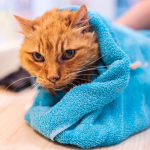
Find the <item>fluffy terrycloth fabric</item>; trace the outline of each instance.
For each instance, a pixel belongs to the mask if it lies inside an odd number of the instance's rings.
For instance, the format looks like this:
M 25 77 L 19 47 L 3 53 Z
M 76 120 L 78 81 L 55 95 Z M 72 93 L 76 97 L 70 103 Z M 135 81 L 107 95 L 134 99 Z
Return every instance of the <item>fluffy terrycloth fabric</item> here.
M 136 133 L 146 128 L 150 125 L 150 47 L 149 31 L 135 31 L 122 26 L 113 25 L 112 23 L 93 11 L 89 10 L 90 26 L 95 30 L 98 35 L 98 41 L 102 58 L 99 62 L 98 66 L 99 66 L 98 70 L 99 76 L 90 83 L 77 86 L 72 89 L 67 93 L 63 91 L 57 92 L 58 96 L 55 96 L 53 100 L 50 94 L 45 90 L 39 90 L 37 95 L 34 100 L 34 103 L 30 110 L 25 114 L 25 119 L 31 127 L 43 135 L 52 140 L 55 140 L 61 143 L 76 145 L 83 148 L 87 148 L 111 145 L 118 143 L 125 139 L 132 134 Z M 130 62 L 133 63 L 140 60 L 141 66 L 135 70 L 130 70 Z M 70 9 L 75 11 L 79 7 L 69 7 Z

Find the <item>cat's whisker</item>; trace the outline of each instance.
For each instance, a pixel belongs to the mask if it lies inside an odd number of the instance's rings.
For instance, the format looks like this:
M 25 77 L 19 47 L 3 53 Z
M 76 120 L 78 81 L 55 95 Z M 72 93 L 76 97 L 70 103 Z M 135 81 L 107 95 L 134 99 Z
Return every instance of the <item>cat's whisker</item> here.
M 77 86 L 75 84 L 71 83 L 72 84 L 75 86 Z
M 81 72 L 95 69 L 104 70 L 105 70 L 107 69 L 103 67 L 113 66 L 114 65 L 110 65 L 106 66 L 93 66 L 85 67 L 84 70 L 80 69 L 72 72 L 76 72 L 80 71 Z M 88 73 L 87 75 L 89 75 Z M 94 75 L 94 74 L 93 73 L 93 75 Z M 95 73 L 95 75 L 96 75 L 96 74 Z
M 82 69 L 78 69 L 70 72 L 70 73 L 79 71 L 83 72 L 82 71 L 87 71 L 85 70 L 96 68 L 94 69 L 98 68 L 101 70 L 105 70 L 105 67 L 104 69 L 105 66 L 88 66 L 90 67 L 85 67 L 84 70 Z M 111 64 L 110 66 L 112 66 Z M 102 69 L 100 69 L 101 67 Z M 89 75 L 88 73 L 87 75 Z M 95 75 L 96 75 L 96 74 L 95 73 Z
M 24 84 L 23 82 L 22 84 L 18 85 L 13 91 L 14 92 Z M 3 105 L 4 107 L 7 101 L 10 97 L 12 94 L 11 92 L 10 96 L 9 94 L 7 100 L 4 101 Z M 25 83 L 25 85 L 31 82 L 27 81 L 29 82 Z
M 109 53 L 109 51 L 102 56 L 92 62 L 89 63 L 84 66 L 84 67 L 88 66 L 93 63 L 97 61 L 105 56 Z
M 108 69 L 106 67 L 109 67 L 114 65 L 108 65 L 108 66 L 90 66 L 85 68 L 85 69 L 96 68 L 97 67 L 97 68 Z M 104 68 L 105 67 L 105 68 Z
M 74 80 L 79 79 L 80 80 L 84 80 L 90 82 L 91 82 L 91 80 L 80 78 L 74 78 Z
M 105 67 L 106 68 L 114 65 L 101 66 L 97 66 L 93 65 L 95 66 L 86 66 L 85 69 L 88 68 L 86 69 L 94 67 L 104 68 Z
M 105 69 L 99 69 L 99 67 L 92 67 L 94 68 L 89 68 L 84 70 L 76 71 L 73 72 L 79 73 L 85 71 L 98 69 L 101 70 L 107 70 Z
M 76 76 L 88 75 L 93 75 L 100 76 L 97 74 L 79 74 Z
M 27 83 L 23 83 L 17 86 L 12 92 L 16 92 L 17 89 L 18 91 L 18 87 L 19 89 L 22 85 L 26 85 L 30 83 L 30 81 L 25 82 Z
M 90 66 L 89 65 L 95 62 L 101 58 L 100 56 L 99 58 L 83 66 L 83 70 L 85 67 L 85 69 L 89 67 L 92 67 Z M 76 69 L 80 71 L 82 69 Z M 104 66 L 102 67 L 106 67 L 108 66 Z
M 35 76 L 29 76 L 31 77 L 27 77 L 19 79 L 10 84 L 4 91 L 5 92 L 10 86 L 19 81 L 22 80 L 33 77 L 37 77 Z
M 71 85 L 71 89 L 72 88 L 76 86 L 74 84 L 70 82 L 70 84 L 69 82 L 66 86 L 70 87 L 69 88 L 69 90 Z
M 104 65 L 102 66 L 98 66 L 103 68 L 106 67 L 104 68 L 110 67 L 115 65 Z
M 10 106 L 19 95 L 19 94 L 16 96 L 15 97 L 10 103 L 7 103 L 9 104 L 5 107 L 4 105 L 2 110 L 1 113 L 0 117 L 6 109 Z M 25 92 L 32 89 L 33 90 L 35 89 L 31 86 L 34 86 L 36 84 L 32 85 L 23 91 L 24 92 Z
M 19 95 L 17 95 L 7 106 L 5 109 L 5 101 L 3 107 L 3 108 L 0 112 L 0 117 L 10 105 L 11 104 L 13 103 L 14 99 L 17 99 L 15 98 Z M 36 83 L 32 85 L 23 91 L 23 92 L 27 92 L 26 91 L 31 89 L 33 86 L 37 84 L 38 85 L 37 83 Z M 8 100 L 8 99 L 7 98 L 7 100 Z
M 100 56 L 99 58 L 89 63 L 82 67 L 85 67 L 90 65 L 94 63 L 100 59 L 102 58 Z
M 27 91 L 27 90 L 32 88 L 33 85 L 33 88 L 36 83 L 32 85 L 25 89 L 23 92 Z M 9 98 L 9 97 L 8 96 L 8 98 Z M 8 99 L 7 98 L 7 100 L 8 100 Z M 6 101 L 5 100 L 5 102 L 6 102 Z
M 68 84 L 72 84 L 74 88 L 76 85 L 71 82 Z

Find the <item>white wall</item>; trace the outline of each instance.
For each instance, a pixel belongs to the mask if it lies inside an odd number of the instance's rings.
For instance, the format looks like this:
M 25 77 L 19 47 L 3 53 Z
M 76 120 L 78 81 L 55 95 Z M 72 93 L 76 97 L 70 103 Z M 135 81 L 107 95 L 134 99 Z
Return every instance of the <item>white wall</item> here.
M 21 44 L 21 41 L 13 41 L 8 43 L 2 44 L 0 44 L 0 78 L 2 78 L 15 70 L 17 70 L 20 65 L 18 56 L 19 52 L 19 48 Z
M 43 1 L 39 0 L 33 0 L 32 3 L 32 5 L 34 13 L 33 18 L 37 18 L 35 17 L 40 16 L 47 10 L 49 10 L 55 7 L 59 7 L 75 4 L 75 5 L 79 5 L 86 4 L 88 8 L 93 9 L 102 14 L 103 15 L 104 15 L 112 20 L 115 16 L 115 10 L 116 4 L 116 0 L 41 0 Z
M 91 7 L 92 8 L 101 14 L 107 17 L 112 20 L 115 18 L 115 14 L 116 0 L 90 0 L 91 2 L 90 1 Z

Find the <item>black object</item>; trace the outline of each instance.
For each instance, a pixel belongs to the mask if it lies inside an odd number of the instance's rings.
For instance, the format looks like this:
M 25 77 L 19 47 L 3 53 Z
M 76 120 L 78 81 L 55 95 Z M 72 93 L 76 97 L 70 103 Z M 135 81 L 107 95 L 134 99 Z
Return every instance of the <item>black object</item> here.
M 0 80 L 0 85 L 2 85 L 6 86 L 7 89 L 7 86 L 9 90 L 13 90 L 13 91 L 17 92 L 26 88 L 27 88 L 32 85 L 30 77 L 29 79 L 28 77 L 32 76 L 22 68 L 20 67 L 17 71 L 10 74 L 4 78 Z

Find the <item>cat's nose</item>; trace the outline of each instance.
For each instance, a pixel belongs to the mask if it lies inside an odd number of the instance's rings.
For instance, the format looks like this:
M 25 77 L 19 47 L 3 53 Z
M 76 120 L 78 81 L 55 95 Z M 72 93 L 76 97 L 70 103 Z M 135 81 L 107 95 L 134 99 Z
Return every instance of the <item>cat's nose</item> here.
M 51 77 L 47 78 L 53 83 L 57 83 L 55 82 L 60 78 L 57 76 L 55 77 Z

